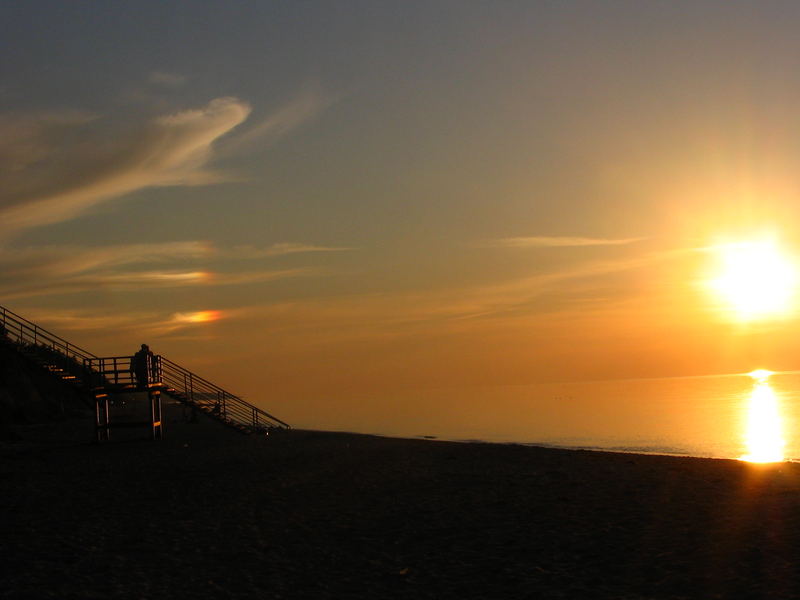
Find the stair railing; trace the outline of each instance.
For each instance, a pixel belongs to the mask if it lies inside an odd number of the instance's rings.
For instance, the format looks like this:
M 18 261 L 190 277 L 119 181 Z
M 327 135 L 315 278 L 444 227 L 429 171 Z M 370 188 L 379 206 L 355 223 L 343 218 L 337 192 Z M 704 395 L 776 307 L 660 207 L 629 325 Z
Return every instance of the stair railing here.
M 0 337 L 17 344 L 23 352 L 28 352 L 34 354 L 44 363 L 55 369 L 59 369 L 72 375 L 84 379 L 88 373 L 88 363 L 96 357 L 90 352 L 72 343 L 26 319 L 4 307 L 0 306 Z
M 289 425 L 283 421 L 194 373 L 163 357 L 160 357 L 161 379 L 166 388 L 167 393 L 177 397 L 231 424 L 259 430 L 267 430 L 276 428 L 289 429 Z
M 96 356 L 90 352 L 77 346 L 49 331 L 22 317 L 4 307 L 0 307 L 0 317 L 6 337 L 20 344 L 48 347 L 67 357 L 83 362 Z

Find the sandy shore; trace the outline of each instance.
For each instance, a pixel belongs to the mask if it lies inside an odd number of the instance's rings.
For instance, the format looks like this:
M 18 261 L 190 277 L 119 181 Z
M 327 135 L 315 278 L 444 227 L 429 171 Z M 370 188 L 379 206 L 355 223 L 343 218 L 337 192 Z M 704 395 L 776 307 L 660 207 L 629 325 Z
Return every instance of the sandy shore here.
M 504 445 L 466 444 L 299 431 L 266 438 L 239 435 L 212 423 L 172 426 L 163 442 L 121 439 L 99 447 L 87 444 L 91 424 L 74 421 L 65 425 L 23 428 L 21 440 L 0 442 L 0 498 L 3 556 L 0 564 L 1 598 L 800 598 L 800 571 L 795 564 L 800 546 L 800 464 L 757 466 L 731 461 L 569 451 Z

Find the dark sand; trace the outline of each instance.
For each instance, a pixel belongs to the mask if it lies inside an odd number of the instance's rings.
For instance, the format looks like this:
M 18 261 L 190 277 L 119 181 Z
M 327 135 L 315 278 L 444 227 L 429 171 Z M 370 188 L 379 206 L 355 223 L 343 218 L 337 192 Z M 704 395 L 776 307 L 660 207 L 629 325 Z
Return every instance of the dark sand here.
M 212 423 L 172 425 L 164 442 L 119 440 L 100 446 L 88 445 L 89 424 L 75 421 L 68 424 L 21 428 L 22 441 L 0 443 L 1 598 L 800 598 L 800 464 L 757 466 L 731 461 L 556 450 L 509 445 L 465 444 L 298 431 L 267 438 L 241 435 Z

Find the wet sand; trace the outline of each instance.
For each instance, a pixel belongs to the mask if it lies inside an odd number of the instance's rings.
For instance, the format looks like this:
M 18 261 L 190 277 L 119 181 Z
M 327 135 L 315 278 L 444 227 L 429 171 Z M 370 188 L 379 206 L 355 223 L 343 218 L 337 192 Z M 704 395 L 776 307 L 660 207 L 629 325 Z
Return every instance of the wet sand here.
M 560 450 L 517 446 L 393 439 L 347 434 L 296 431 L 267 438 L 239 435 L 214 423 L 173 424 L 162 443 L 141 440 L 142 430 L 101 446 L 88 445 L 91 423 L 75 421 L 66 424 L 22 428 L 22 440 L 0 442 L 0 503 L 3 555 L 0 565 L 1 598 L 800 598 L 800 573 L 795 565 L 800 547 L 800 464 L 757 466 L 734 461 Z

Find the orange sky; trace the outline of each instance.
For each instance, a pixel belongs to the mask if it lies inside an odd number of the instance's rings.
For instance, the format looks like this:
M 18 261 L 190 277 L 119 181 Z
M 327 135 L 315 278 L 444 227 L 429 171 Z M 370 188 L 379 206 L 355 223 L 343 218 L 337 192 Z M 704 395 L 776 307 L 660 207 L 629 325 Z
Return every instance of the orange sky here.
M 749 240 L 773 239 L 787 261 L 800 255 L 800 153 L 797 146 L 800 43 L 791 24 L 800 9 L 793 3 L 708 2 L 698 6 L 624 2 L 520 3 L 368 3 L 343 12 L 326 3 L 231 8 L 216 2 L 190 7 L 143 3 L 139 13 L 120 18 L 120 7 L 42 4 L 0 7 L 0 170 L 0 303 L 100 355 L 133 352 L 141 342 L 294 423 L 322 425 L 333 401 L 356 412 L 352 398 L 368 396 L 375 402 L 405 390 L 484 385 L 795 369 L 800 348 L 800 305 L 793 295 L 784 309 L 749 320 L 736 318 L 727 299 L 709 292 L 707 281 L 719 275 L 722 246 Z

